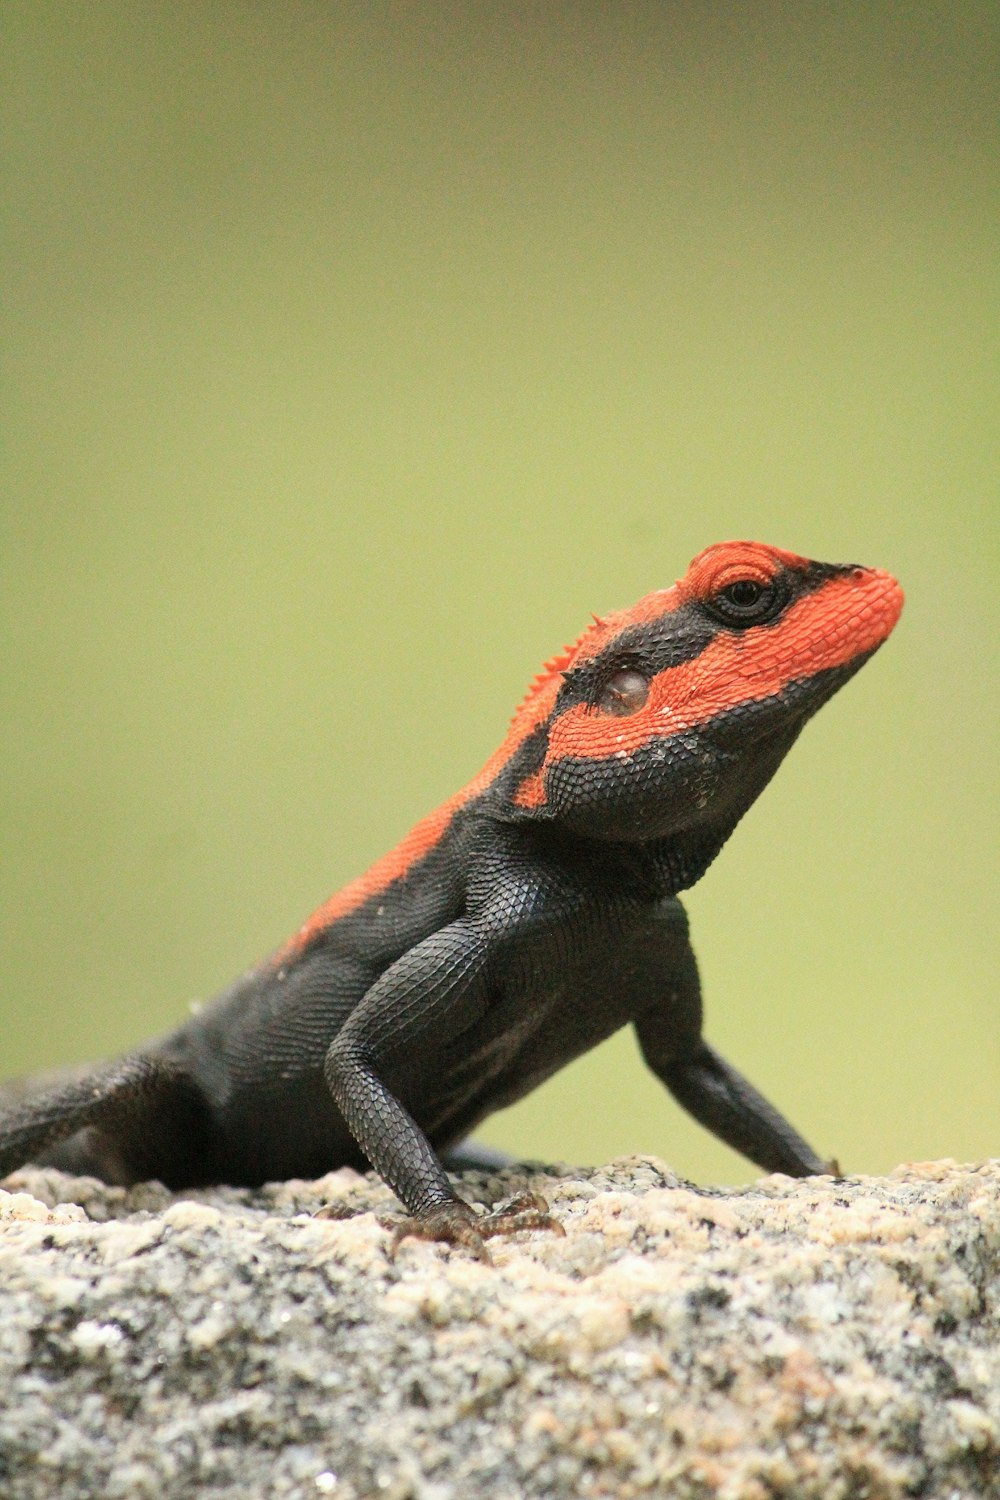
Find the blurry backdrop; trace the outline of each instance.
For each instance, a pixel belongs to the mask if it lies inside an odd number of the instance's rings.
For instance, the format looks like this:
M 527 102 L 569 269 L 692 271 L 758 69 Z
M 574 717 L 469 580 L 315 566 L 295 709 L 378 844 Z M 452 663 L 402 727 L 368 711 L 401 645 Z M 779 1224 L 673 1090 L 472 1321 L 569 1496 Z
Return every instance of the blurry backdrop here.
M 706 988 L 710 1036 L 817 1144 L 853 1170 L 882 1171 L 903 1159 L 1000 1151 L 997 896 L 996 98 L 998 10 L 988 3 L 697 4 L 44 3 L 9 0 L 3 9 L 6 264 L 3 522 L 3 944 L 0 1052 L 4 1073 L 105 1054 L 163 1030 L 287 934 L 331 890 L 364 867 L 486 759 L 538 664 L 598 613 L 672 581 L 706 543 L 757 537 L 818 557 L 886 566 L 904 581 L 908 608 L 891 643 L 816 721 L 689 904 Z M 752 1170 L 681 1116 L 622 1035 L 481 1132 L 516 1153 L 582 1162 L 652 1151 L 701 1180 L 744 1180 Z

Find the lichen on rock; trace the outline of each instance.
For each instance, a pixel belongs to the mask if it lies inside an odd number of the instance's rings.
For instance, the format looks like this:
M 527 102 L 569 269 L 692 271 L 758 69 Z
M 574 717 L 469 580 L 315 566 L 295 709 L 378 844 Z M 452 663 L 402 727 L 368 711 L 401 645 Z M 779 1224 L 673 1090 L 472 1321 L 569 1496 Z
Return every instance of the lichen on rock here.
M 945 1162 L 905 1166 L 887 1178 L 766 1179 L 737 1190 L 695 1188 L 652 1158 L 626 1158 L 598 1170 L 512 1169 L 460 1178 L 465 1196 L 487 1205 L 528 1184 L 548 1197 L 567 1238 L 538 1232 L 491 1243 L 492 1267 L 444 1247 L 406 1239 L 394 1259 L 380 1220 L 395 1204 L 379 1181 L 346 1171 L 251 1191 L 222 1188 L 173 1196 L 155 1183 L 126 1190 L 36 1169 L 15 1174 L 0 1195 L 0 1494 L 12 1500 L 205 1496 L 420 1500 L 670 1496 L 685 1500 L 897 1500 L 983 1500 L 1000 1496 L 1000 1161 L 969 1168 Z M 333 1200 L 345 1217 L 312 1217 Z

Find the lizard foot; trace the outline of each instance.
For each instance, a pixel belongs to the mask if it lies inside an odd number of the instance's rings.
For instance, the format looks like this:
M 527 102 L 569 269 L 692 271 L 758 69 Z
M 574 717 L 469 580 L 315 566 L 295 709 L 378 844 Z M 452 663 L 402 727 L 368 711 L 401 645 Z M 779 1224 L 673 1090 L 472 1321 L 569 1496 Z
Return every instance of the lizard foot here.
M 400 1242 L 410 1236 L 453 1244 L 469 1250 L 479 1259 L 491 1265 L 492 1260 L 485 1242 L 487 1238 L 532 1229 L 546 1229 L 565 1236 L 564 1227 L 549 1214 L 547 1201 L 538 1194 L 526 1192 L 517 1195 L 487 1214 L 480 1215 L 462 1200 L 455 1199 L 415 1216 L 394 1223 L 390 1256 L 394 1257 Z

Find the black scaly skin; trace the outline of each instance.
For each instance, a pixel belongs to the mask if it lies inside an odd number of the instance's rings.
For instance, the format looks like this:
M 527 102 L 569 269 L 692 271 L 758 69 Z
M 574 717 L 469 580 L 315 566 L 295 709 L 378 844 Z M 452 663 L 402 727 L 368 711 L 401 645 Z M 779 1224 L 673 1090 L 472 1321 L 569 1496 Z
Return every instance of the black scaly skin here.
M 903 599 L 894 579 L 873 570 L 817 564 L 760 544 L 731 542 L 701 553 L 681 583 L 591 627 L 535 684 L 496 757 L 429 829 L 421 824 L 387 870 L 378 866 L 315 915 L 296 938 L 166 1038 L 116 1062 L 49 1086 L 29 1086 L 0 1120 L 0 1176 L 34 1159 L 124 1183 L 156 1176 L 170 1188 L 315 1176 L 341 1165 L 374 1166 L 412 1215 L 401 1231 L 462 1243 L 483 1255 L 482 1235 L 552 1223 L 539 1199 L 521 1200 L 499 1215 L 479 1217 L 455 1195 L 439 1159 L 491 1111 L 510 1104 L 625 1024 L 634 1024 L 647 1063 L 691 1115 L 763 1169 L 797 1176 L 825 1171 L 824 1162 L 768 1102 L 703 1040 L 699 978 L 678 893 L 699 879 L 811 715 L 870 655 L 894 625 Z

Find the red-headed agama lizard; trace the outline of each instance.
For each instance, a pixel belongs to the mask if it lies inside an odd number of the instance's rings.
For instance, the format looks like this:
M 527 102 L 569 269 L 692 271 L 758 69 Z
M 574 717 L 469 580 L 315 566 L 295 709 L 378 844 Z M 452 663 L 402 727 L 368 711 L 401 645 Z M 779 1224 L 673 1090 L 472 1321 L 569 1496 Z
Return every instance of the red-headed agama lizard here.
M 164 1039 L 49 1087 L 32 1086 L 0 1118 L 0 1176 L 32 1160 L 127 1183 L 155 1176 L 171 1188 L 316 1176 L 338 1166 L 374 1167 L 411 1215 L 399 1231 L 466 1245 L 485 1256 L 483 1237 L 523 1227 L 554 1227 L 542 1201 L 529 1195 L 493 1214 L 480 1215 L 456 1195 L 440 1159 L 491 1111 L 508 1105 L 629 1022 L 648 1065 L 693 1117 L 762 1168 L 798 1176 L 826 1171 L 824 1162 L 769 1103 L 702 1039 L 702 1002 L 680 893 L 700 879 L 809 719 L 883 643 L 899 617 L 903 593 L 890 574 L 858 566 L 821 564 L 763 544 L 732 541 L 702 551 L 679 582 L 593 623 L 535 679 L 498 751 L 465 787 L 422 821 L 395 848 L 318 909 L 287 943 Z

